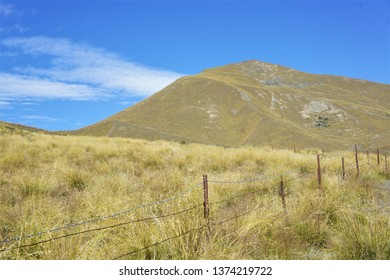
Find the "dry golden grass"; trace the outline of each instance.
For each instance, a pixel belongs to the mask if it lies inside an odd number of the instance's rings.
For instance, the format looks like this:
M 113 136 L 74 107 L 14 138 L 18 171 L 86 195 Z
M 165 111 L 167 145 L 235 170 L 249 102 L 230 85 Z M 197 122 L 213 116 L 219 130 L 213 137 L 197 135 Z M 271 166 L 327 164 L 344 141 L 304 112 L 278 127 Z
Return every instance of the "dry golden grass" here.
M 183 144 L 160 141 L 152 142 L 138 140 L 48 135 L 33 133 L 0 133 L 0 240 L 12 240 L 0 244 L 0 259 L 112 259 L 133 251 L 140 251 L 122 257 L 132 259 L 390 259 L 390 223 L 387 193 L 374 186 L 386 175 L 380 167 L 364 165 L 363 156 L 360 179 L 354 178 L 353 153 L 344 152 L 348 170 L 346 181 L 340 179 L 340 154 L 326 154 L 322 156 L 324 195 L 319 195 L 316 178 L 316 151 L 294 151 L 248 147 L 232 149 L 194 144 Z M 209 176 L 210 221 L 210 233 L 208 237 L 203 216 L 202 173 Z M 287 215 L 284 214 L 279 193 L 279 174 L 284 174 L 286 190 Z M 262 178 L 257 181 L 242 183 L 221 183 L 212 181 L 235 181 L 248 178 Z M 87 223 L 55 231 L 47 231 L 83 221 Z M 45 233 L 20 240 L 12 238 L 40 232 Z M 143 222 L 132 223 L 128 222 L 151 217 Z M 129 211 L 112 217 L 108 216 L 128 209 Z M 147 246 L 164 241 L 156 246 Z M 193 187 L 192 191 L 181 193 Z M 84 231 L 88 232 L 72 235 Z

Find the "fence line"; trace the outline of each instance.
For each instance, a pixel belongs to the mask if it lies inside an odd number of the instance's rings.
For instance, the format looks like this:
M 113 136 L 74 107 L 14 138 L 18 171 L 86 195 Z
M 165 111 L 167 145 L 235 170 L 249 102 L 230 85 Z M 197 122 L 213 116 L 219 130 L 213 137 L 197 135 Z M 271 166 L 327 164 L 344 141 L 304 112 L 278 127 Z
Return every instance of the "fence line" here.
M 236 195 L 228 199 L 215 202 L 211 202 L 209 203 L 210 205 L 226 203 L 249 195 L 254 194 L 265 191 L 266 190 L 272 190 L 274 187 L 275 189 L 280 186 L 278 185 L 271 185 L 273 186 L 263 187 L 263 188 L 248 192 L 241 195 Z M 217 183 L 227 184 L 236 183 L 242 183 L 242 181 L 224 181 L 212 180 L 208 180 L 208 182 Z M 286 183 L 291 182 L 293 181 L 307 176 L 307 174 L 301 174 L 296 177 L 294 177 L 284 181 Z M 295 173 L 298 170 L 296 170 L 285 173 L 283 173 L 283 177 L 284 176 Z M 277 175 L 277 176 L 268 177 L 268 178 L 279 179 L 281 175 Z M 252 181 L 247 181 L 250 182 Z
M 368 151 L 372 151 L 376 152 L 377 150 L 377 148 L 384 149 L 390 148 L 390 145 L 386 145 L 388 146 L 384 146 L 378 147 L 378 146 L 366 149 L 364 150 Z
M 260 205 L 250 210 L 218 222 L 214 222 L 210 223 L 207 220 L 207 225 L 203 225 L 203 226 L 197 229 L 193 229 L 188 231 L 183 234 L 163 240 L 163 241 L 155 243 L 138 250 L 122 255 L 116 259 L 138 252 L 157 245 L 172 239 L 181 237 L 182 235 L 204 228 L 211 226 L 218 226 L 223 224 L 254 212 L 262 208 L 264 204 L 260 204 Z M 240 180 L 233 181 L 213 180 L 207 180 L 207 175 L 204 177 L 207 182 L 215 183 L 230 184 L 238 184 L 251 182 L 256 181 L 264 181 L 265 179 L 261 180 L 257 178 L 251 178 Z M 273 187 L 266 187 L 255 191 L 249 192 L 239 196 L 234 196 L 226 200 L 219 201 L 215 202 L 207 203 L 207 205 L 226 203 L 236 199 L 268 189 L 270 189 Z M 319 155 L 317 158 L 318 161 L 318 165 L 317 169 L 319 178 L 319 182 L 322 195 L 321 172 L 321 168 L 319 162 Z M 301 178 L 305 175 L 300 173 L 297 177 L 284 181 L 284 183 L 291 182 Z M 281 192 L 282 198 L 282 205 L 284 209 L 284 214 L 287 214 L 284 198 L 284 194 Z M 355 159 L 358 160 L 358 153 L 355 147 Z M 370 166 L 368 163 L 359 165 L 362 167 L 365 166 Z M 328 168 L 338 163 L 334 163 L 325 167 Z M 358 163 L 357 161 L 357 170 L 359 175 Z M 272 202 L 276 200 L 276 197 L 270 201 Z M 351 167 L 349 170 L 355 169 L 355 167 Z M 283 186 L 283 180 L 281 181 L 281 186 Z M 274 177 L 268 177 L 267 179 L 272 178 L 276 178 Z M 294 173 L 290 171 L 289 174 Z
M 16 249 L 29 247 L 61 239 L 79 235 L 87 233 L 99 231 L 109 229 L 126 225 L 131 224 L 153 220 L 165 218 L 175 216 L 181 214 L 186 213 L 201 206 L 201 204 L 199 204 L 189 208 L 172 213 L 164 215 L 158 216 L 149 217 L 136 220 L 133 220 L 116 224 L 108 226 L 101 227 L 82 231 L 68 234 L 56 237 L 33 243 L 19 246 L 17 248 L 5 249 L 0 250 L 0 252 L 2 252 Z
M 191 229 L 185 232 L 180 234 L 163 240 L 152 244 L 142 248 L 123 254 L 114 258 L 113 259 L 113 260 L 117 260 L 129 255 L 133 254 L 161 244 L 170 240 L 178 238 L 183 236 L 192 232 L 198 231 L 202 229 L 207 227 L 207 225 L 201 225 L 203 226 L 197 228 Z M 245 212 L 239 215 L 234 216 L 219 222 L 210 223 L 210 225 L 214 226 L 218 226 L 226 223 L 230 221 L 249 214 L 254 212 L 262 208 L 263 208 L 263 204 L 260 204 L 260 205 L 251 210 Z M 270 201 L 272 202 L 276 200 L 276 199 L 275 198 Z
M 253 194 L 261 192 L 265 190 L 268 190 L 272 188 L 273 187 L 265 187 L 260 189 L 259 190 L 248 192 L 244 194 L 238 196 L 234 196 L 228 199 L 215 202 L 208 203 L 210 204 L 208 205 L 213 205 L 227 203 L 234 200 Z M 276 186 L 272 186 L 274 187 Z
M 254 194 L 265 191 L 266 190 L 270 190 L 275 189 L 275 190 L 280 186 L 278 185 L 271 185 L 273 186 L 269 186 L 261 188 L 260 189 L 248 192 L 241 195 L 236 195 L 228 199 L 209 203 L 210 205 L 226 203 L 249 195 Z M 287 180 L 284 180 L 285 183 L 288 183 L 307 176 L 307 174 L 301 174 L 296 177 L 291 178 Z M 210 180 L 207 182 L 215 182 L 219 183 L 222 181 L 214 181 Z M 274 177 L 275 179 L 280 178 L 280 175 Z
M 168 198 L 134 207 L 135 208 L 127 209 L 112 214 L 101 217 L 70 224 L 60 227 L 23 236 L 4 239 L 0 243 L 9 243 L 14 241 L 18 241 L 59 231 L 70 228 L 93 223 L 114 218 L 121 215 L 128 214 L 137 210 L 143 208 L 164 204 L 193 191 L 203 184 L 207 186 L 207 183 L 228 184 L 239 184 L 255 182 L 263 182 L 268 180 L 272 180 L 301 171 L 301 173 L 296 176 L 280 182 L 283 189 L 283 183 L 288 183 L 305 177 L 313 172 L 317 169 L 319 183 L 322 191 L 321 180 L 321 169 L 329 168 L 339 163 L 335 162 L 331 164 L 321 168 L 320 163 L 320 156 L 317 155 L 318 167 L 304 171 L 295 169 L 276 176 L 264 176 L 237 180 L 233 181 L 221 180 L 208 180 L 204 174 L 203 181 Z M 106 226 L 79 231 L 28 244 L 20 245 L 16 247 L 1 249 L 0 253 L 4 252 L 33 246 L 46 243 L 53 241 L 83 234 L 93 232 L 104 230 L 121 226 L 165 218 L 174 216 L 188 212 L 197 208 L 202 205 L 201 203 L 193 206 L 173 213 L 133 220 Z M 253 209 L 218 222 L 209 223 L 207 214 L 207 223 L 197 228 L 194 228 L 147 246 L 121 255 L 113 259 L 119 259 L 124 257 L 163 243 L 173 239 L 179 238 L 192 232 L 199 231 L 204 228 L 208 228 L 208 233 L 210 233 L 210 225 L 215 226 L 221 225 L 230 221 L 254 212 L 264 207 L 262 203 Z M 208 203 L 207 200 L 207 205 L 215 205 L 225 203 L 253 194 L 269 190 L 276 189 L 279 185 L 273 185 L 265 187 L 239 195 L 235 195 L 229 199 Z M 356 167 L 352 166 L 345 171 L 343 163 L 343 178 L 346 172 L 357 169 L 357 177 L 359 174 L 359 167 L 372 166 L 377 166 L 368 162 L 358 164 L 359 157 L 357 147 L 355 144 L 355 153 Z M 285 214 L 287 214 L 283 193 L 281 190 L 282 202 Z M 208 186 L 205 190 L 205 199 L 208 198 Z M 385 154 L 386 171 L 387 173 L 387 159 Z M 269 202 L 274 202 L 277 198 L 272 198 Z M 206 202 L 202 203 L 206 207 Z M 342 160 L 344 164 L 344 156 Z M 380 149 L 376 148 L 377 152 Z
M 56 237 L 33 243 L 22 245 L 12 248 L 8 248 L 0 250 L 0 253 L 7 251 L 24 248 L 46 243 L 57 240 L 70 237 L 92 232 L 103 230 L 126 225 L 141 222 L 163 218 L 172 216 L 184 213 L 194 209 L 198 207 L 203 204 L 199 204 L 192 207 L 176 212 L 169 214 L 158 216 L 145 218 L 116 224 L 108 226 L 85 230 Z M 51 230 L 47 231 L 20 237 L 12 239 L 5 240 L 4 242 L 18 241 L 36 236 L 38 236 L 49 233 L 70 227 L 63 227 L 56 230 Z M 158 201 L 154 203 L 147 204 L 139 206 L 135 209 L 143 208 L 144 206 L 157 205 L 170 200 L 177 197 L 181 194 L 186 193 L 194 189 L 200 185 L 199 184 L 194 187 L 181 192 L 174 196 L 164 200 Z M 254 194 L 276 186 L 262 188 L 258 190 L 250 192 L 240 196 L 235 196 L 228 200 L 211 203 L 212 204 L 216 204 L 231 201 L 238 198 L 246 196 L 250 194 Z M 257 207 L 240 215 L 239 215 L 227 220 L 217 223 L 222 224 L 233 219 L 246 215 L 255 211 L 261 207 Z M 179 235 L 151 245 L 147 247 L 137 250 L 137 252 L 162 243 L 175 238 L 182 236 L 183 235 Z M 106 217 L 110 217 L 120 213 L 125 213 L 122 211 Z M 298 179 L 298 177 L 293 179 L 293 180 Z M 228 182 L 232 184 L 232 181 Z M 240 180 L 235 182 L 241 182 Z
M 253 182 L 259 182 L 273 179 L 272 180 L 276 179 L 280 177 L 280 175 L 274 175 L 272 176 L 263 176 L 259 177 L 247 178 L 239 180 L 230 181 L 226 180 L 209 180 L 207 181 L 213 183 L 230 184 L 239 184 Z M 288 175 L 289 175 L 300 171 L 297 169 L 293 169 L 283 174 Z
M 261 203 L 261 206 L 256 207 L 253 209 L 245 212 L 241 214 L 237 215 L 234 216 L 218 222 L 211 223 L 211 225 L 215 226 L 224 224 L 230 221 L 238 218 L 249 214 L 254 212 L 262 208 L 263 205 Z
M 59 231 L 70 228 L 84 225 L 101 221 L 117 217 L 118 216 L 131 213 L 139 209 L 159 205 L 171 201 L 192 191 L 201 185 L 204 182 L 202 182 L 175 195 L 166 199 L 161 200 L 151 203 L 140 205 L 136 207 L 118 212 L 98 218 L 96 218 L 75 223 L 70 224 L 56 228 L 40 232 L 19 237 L 15 237 L 7 239 L 0 241 L 0 243 L 8 243 L 14 241 L 18 241 L 31 238 L 45 234 L 51 233 Z
M 211 225 L 215 226 L 224 224 L 230 221 L 238 218 L 249 214 L 261 209 L 268 208 L 263 206 L 265 205 L 263 204 L 259 204 L 258 206 L 253 209 L 250 210 L 243 213 L 239 215 L 234 216 L 218 222 L 211 223 Z M 269 201 L 268 202 L 268 206 L 272 203 L 278 199 L 276 198 L 274 198 Z
M 200 183 L 177 194 L 173 196 L 166 199 L 146 204 L 140 205 L 136 207 L 130 209 L 126 209 L 112 214 L 101 217 L 78 222 L 69 224 L 59 227 L 31 234 L 18 237 L 14 237 L 2 240 L 0 240 L 0 243 L 8 243 L 10 242 L 33 238 L 34 237 L 59 231 L 74 227 L 82 226 L 87 224 L 94 223 L 109 219 L 114 218 L 121 215 L 128 214 L 142 208 L 144 208 L 166 203 L 174 199 L 192 191 L 196 188 L 203 184 L 203 182 Z M 208 182 L 219 183 L 226 183 L 231 184 L 251 182 L 260 181 L 264 181 L 268 179 L 276 178 L 276 176 L 265 176 L 258 178 L 249 178 L 241 180 L 235 181 L 228 181 L 208 180 Z M 292 174 L 295 171 L 291 171 L 286 174 Z

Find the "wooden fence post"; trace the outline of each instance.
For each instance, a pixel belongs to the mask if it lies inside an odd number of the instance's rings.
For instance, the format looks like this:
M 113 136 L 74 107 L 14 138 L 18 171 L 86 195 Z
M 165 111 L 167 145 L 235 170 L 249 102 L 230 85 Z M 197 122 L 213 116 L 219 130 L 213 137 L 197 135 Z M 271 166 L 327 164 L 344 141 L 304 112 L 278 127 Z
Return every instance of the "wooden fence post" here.
M 380 165 L 380 158 L 379 147 L 377 147 L 377 164 Z
M 388 169 L 387 161 L 387 157 L 385 154 L 384 158 L 385 156 L 385 170 L 387 173 Z
M 210 234 L 209 217 L 209 207 L 208 190 L 208 180 L 207 175 L 203 175 L 203 182 L 204 196 L 204 200 L 203 204 L 204 208 L 204 219 L 206 220 L 207 230 L 207 236 L 208 238 Z
M 207 219 L 209 218 L 209 209 L 208 192 L 208 182 L 207 175 L 203 175 L 203 179 L 204 197 L 204 203 L 203 201 L 204 209 L 204 218 Z
M 283 175 L 281 175 L 280 186 L 280 192 L 282 199 L 282 204 L 285 214 L 287 214 L 286 204 L 285 197 L 284 184 L 283 179 Z
M 321 195 L 323 194 L 322 180 L 321 175 L 320 159 L 320 155 L 318 153 L 317 158 L 317 173 L 318 185 Z
M 342 157 L 342 179 L 345 180 L 345 170 L 344 157 Z
M 367 156 L 367 164 L 370 165 L 369 156 L 369 151 L 366 152 Z
M 357 177 L 359 177 L 359 172 L 360 174 L 359 169 L 358 153 L 357 146 L 355 143 L 355 157 L 356 165 L 357 173 Z

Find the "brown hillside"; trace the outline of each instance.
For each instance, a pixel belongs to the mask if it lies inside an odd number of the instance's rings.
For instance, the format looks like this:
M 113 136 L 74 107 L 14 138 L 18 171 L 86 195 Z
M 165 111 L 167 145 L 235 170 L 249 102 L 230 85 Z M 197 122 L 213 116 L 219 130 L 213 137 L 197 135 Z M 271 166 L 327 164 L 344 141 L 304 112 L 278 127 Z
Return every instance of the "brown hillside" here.
M 318 147 L 329 149 L 339 149 L 351 147 L 355 142 L 364 146 L 373 146 L 387 144 L 390 138 L 390 85 L 336 76 L 308 74 L 281 66 L 255 61 L 249 61 L 205 70 L 197 75 L 183 77 L 145 100 L 123 111 L 95 124 L 74 132 L 83 135 L 141 138 L 152 140 L 160 139 L 211 144 L 227 146 L 256 145 L 270 145 L 290 148 L 295 146 L 299 148 Z

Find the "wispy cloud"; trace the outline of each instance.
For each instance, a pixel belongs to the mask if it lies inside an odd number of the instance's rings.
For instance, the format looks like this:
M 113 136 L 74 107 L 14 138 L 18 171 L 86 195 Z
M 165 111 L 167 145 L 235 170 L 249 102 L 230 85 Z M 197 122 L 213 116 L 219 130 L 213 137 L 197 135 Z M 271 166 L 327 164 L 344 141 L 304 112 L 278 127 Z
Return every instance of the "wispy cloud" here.
M 15 13 L 15 9 L 14 9 L 13 5 L 5 3 L 1 3 L 0 1 L 0 16 L 5 16 L 5 17 L 9 16 L 14 13 Z
M 18 24 L 14 24 L 8 27 L 0 27 L 0 33 L 7 33 L 16 32 L 22 34 L 20 33 L 25 33 L 31 29 L 22 26 Z
M 15 19 L 19 19 L 23 16 L 24 12 L 23 10 L 18 10 L 20 9 L 15 8 L 15 6 L 7 3 L 1 3 L 0 1 L 0 19 L 2 19 L 0 28 L 0 32 L 3 36 L 6 34 L 13 33 L 17 33 L 21 34 L 25 33 L 30 30 L 30 29 L 17 23 L 7 23 L 7 20 L 11 18 Z
M 111 52 L 84 44 L 76 43 L 68 39 L 39 36 L 26 38 L 15 38 L 3 40 L 2 44 L 14 52 L 18 51 L 25 55 L 50 57 L 50 64 L 49 68 L 21 67 L 15 69 L 16 73 L 0 73 L 0 97 L 16 97 L 61 98 L 83 100 L 122 97 L 126 96 L 133 97 L 145 97 L 161 89 L 183 75 L 182 74 L 145 66 L 128 61 Z
M 56 99 L 58 98 L 74 100 L 93 100 L 105 98 L 109 95 L 104 89 L 94 88 L 87 85 L 77 84 L 69 84 L 62 82 L 53 81 L 38 77 L 3 73 L 0 72 L 0 97 L 12 99 Z
M 4 2 L 0 2 L 0 17 L 7 18 L 7 17 L 20 18 L 25 14 L 24 10 L 19 9 L 12 4 L 6 3 L 3 1 Z
M 12 107 L 10 102 L 0 101 L 0 108 L 5 109 L 13 108 Z
M 34 102 L 33 102 L 22 102 L 21 105 L 28 106 L 37 106 L 41 104 Z
M 36 121 L 51 122 L 55 122 L 62 121 L 59 119 L 46 116 L 34 115 L 25 115 L 20 117 L 20 119 L 23 119 L 29 121 Z

